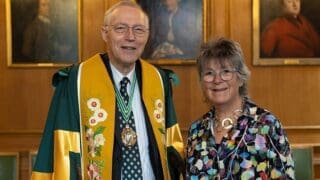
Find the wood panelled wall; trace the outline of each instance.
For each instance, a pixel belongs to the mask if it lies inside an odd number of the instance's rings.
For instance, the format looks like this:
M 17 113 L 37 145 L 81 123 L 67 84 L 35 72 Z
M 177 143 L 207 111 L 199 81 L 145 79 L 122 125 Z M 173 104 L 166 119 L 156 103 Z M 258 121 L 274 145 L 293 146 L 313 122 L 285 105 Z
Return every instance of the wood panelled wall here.
M 291 142 L 297 144 L 320 144 L 319 132 L 320 122 L 320 66 L 252 66 L 253 48 L 252 38 L 253 31 L 252 24 L 252 0 L 207 0 L 207 39 L 224 35 L 241 43 L 246 61 L 252 73 L 250 84 L 250 96 L 260 105 L 267 108 L 280 118 L 287 131 Z M 22 152 L 36 150 L 39 144 L 52 94 L 51 77 L 58 68 L 7 68 L 6 22 L 5 1 L 1 0 L 0 5 L 0 116 L 0 151 L 18 151 Z M 203 97 L 199 86 L 196 65 L 166 65 L 165 67 L 174 70 L 178 75 L 181 81 L 180 85 L 174 88 L 174 98 L 179 122 L 183 131 L 184 137 L 191 122 L 201 116 L 208 108 L 203 102 Z M 81 58 L 85 59 L 96 53 L 104 51 L 105 46 L 100 36 L 100 28 L 102 24 L 104 12 L 108 7 L 117 2 L 117 0 L 90 0 L 81 2 L 81 34 L 80 39 L 82 47 Z M 20 167 L 26 172 L 27 167 Z M 25 175 L 19 174 L 22 179 Z

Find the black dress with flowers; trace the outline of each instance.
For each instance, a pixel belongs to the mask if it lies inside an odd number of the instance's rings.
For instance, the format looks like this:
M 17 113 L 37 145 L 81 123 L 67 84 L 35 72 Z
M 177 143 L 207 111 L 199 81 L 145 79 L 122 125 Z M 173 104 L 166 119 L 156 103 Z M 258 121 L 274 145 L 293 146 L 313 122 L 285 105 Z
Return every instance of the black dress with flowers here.
M 291 151 L 287 136 L 282 128 L 280 121 L 276 117 L 266 110 L 258 107 L 252 102 L 246 98 L 244 105 L 244 113 L 238 119 L 236 124 L 221 141 L 218 148 L 214 136 L 211 131 L 211 127 L 214 117 L 214 109 L 211 110 L 200 119 L 196 121 L 191 125 L 188 136 L 186 165 L 187 171 L 186 177 L 193 180 L 200 179 L 290 179 L 295 179 L 294 174 L 294 163 L 291 155 Z

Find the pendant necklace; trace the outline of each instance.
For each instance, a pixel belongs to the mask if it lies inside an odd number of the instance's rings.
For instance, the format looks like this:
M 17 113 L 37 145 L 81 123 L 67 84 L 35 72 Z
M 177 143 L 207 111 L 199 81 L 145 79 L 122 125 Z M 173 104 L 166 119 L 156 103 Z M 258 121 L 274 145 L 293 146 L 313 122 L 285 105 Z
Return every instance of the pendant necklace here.
M 133 147 L 136 144 L 137 140 L 137 135 L 135 131 L 129 126 L 129 121 L 130 115 L 132 111 L 132 102 L 135 88 L 136 82 L 136 76 L 134 73 L 132 84 L 130 89 L 129 100 L 128 104 L 126 104 L 124 99 L 121 95 L 118 89 L 115 86 L 116 92 L 117 105 L 123 117 L 124 123 L 125 121 L 125 126 L 122 130 L 121 135 L 122 142 L 124 145 L 125 146 L 129 148 Z
M 224 130 L 229 130 L 235 125 L 235 121 L 240 117 L 243 111 L 242 109 L 237 109 L 233 111 L 232 115 L 221 120 L 217 117 L 217 113 L 215 112 L 213 125 L 212 127 L 212 131 L 213 133 L 215 129 L 218 133 L 220 133 Z M 240 106 L 243 107 L 243 106 L 244 105 Z

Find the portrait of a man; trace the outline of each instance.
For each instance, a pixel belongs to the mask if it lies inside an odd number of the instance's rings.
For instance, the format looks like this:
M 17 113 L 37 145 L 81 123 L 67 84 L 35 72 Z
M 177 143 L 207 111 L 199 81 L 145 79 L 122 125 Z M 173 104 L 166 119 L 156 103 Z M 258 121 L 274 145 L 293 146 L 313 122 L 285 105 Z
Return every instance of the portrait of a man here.
M 302 0 L 276 0 L 271 1 L 261 1 L 260 8 L 261 12 L 260 21 L 260 57 L 265 58 L 307 58 L 320 57 L 320 35 L 319 37 L 320 29 L 319 16 L 317 15 L 319 11 L 319 1 L 312 1 Z M 312 14 L 304 13 L 312 11 L 315 13 Z M 313 7 L 318 7 L 317 10 L 311 8 Z
M 203 27 L 202 8 L 203 2 L 198 0 L 157 0 L 153 1 L 145 0 L 136 0 L 150 17 L 150 37 L 142 57 L 146 59 L 194 59 L 194 58 L 202 40 Z
M 12 57 L 12 63 L 74 63 L 78 61 L 78 23 L 77 0 L 66 1 L 60 0 L 7 0 L 10 4 L 11 29 L 12 29 L 11 35 Z

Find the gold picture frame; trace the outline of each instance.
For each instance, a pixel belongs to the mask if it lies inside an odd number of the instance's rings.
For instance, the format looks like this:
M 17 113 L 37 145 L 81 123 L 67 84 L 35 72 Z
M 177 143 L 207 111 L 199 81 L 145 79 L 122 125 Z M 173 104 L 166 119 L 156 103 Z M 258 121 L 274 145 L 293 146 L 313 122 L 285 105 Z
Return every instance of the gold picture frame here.
M 80 0 L 72 0 L 68 1 L 58 0 L 30 0 L 26 1 L 22 0 L 6 0 L 6 19 L 7 41 L 7 63 L 9 67 L 58 67 L 67 66 L 71 64 L 79 62 L 81 57 L 80 18 L 81 3 Z
M 169 5 L 165 4 L 163 0 L 157 0 L 153 1 L 145 0 L 136 0 L 148 15 L 150 23 L 150 35 L 144 52 L 141 59 L 145 59 L 151 63 L 156 64 L 172 65 L 189 64 L 195 64 L 195 58 L 202 42 L 207 41 L 207 32 L 208 4 L 210 0 L 203 0 L 199 1 L 193 0 L 187 0 L 181 1 L 177 0 L 178 6 L 174 8 L 170 9 Z M 173 22 L 178 21 L 180 22 Z
M 306 1 L 300 2 L 297 19 L 281 13 L 286 3 L 280 4 L 283 1 L 255 0 L 253 2 L 253 65 L 260 65 L 316 65 L 320 64 L 320 35 L 319 37 L 320 29 L 320 19 L 318 15 L 320 5 L 320 1 Z M 297 23 L 293 25 L 289 23 L 296 21 L 300 21 L 309 28 L 307 32 L 304 32 L 303 37 L 301 32 L 297 31 L 293 28 Z M 301 25 L 300 29 L 308 29 Z

